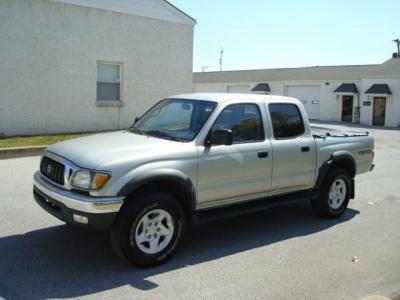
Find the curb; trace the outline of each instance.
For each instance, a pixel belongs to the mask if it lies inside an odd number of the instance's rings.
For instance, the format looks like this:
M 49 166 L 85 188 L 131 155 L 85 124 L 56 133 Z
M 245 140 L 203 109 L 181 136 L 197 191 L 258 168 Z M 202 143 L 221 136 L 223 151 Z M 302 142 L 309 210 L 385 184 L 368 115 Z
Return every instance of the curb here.
M 38 156 L 42 155 L 43 150 L 48 146 L 34 146 L 32 147 L 26 147 L 6 148 L 0 148 L 0 160 L 4 159 L 15 158 L 25 157 L 34 156 Z

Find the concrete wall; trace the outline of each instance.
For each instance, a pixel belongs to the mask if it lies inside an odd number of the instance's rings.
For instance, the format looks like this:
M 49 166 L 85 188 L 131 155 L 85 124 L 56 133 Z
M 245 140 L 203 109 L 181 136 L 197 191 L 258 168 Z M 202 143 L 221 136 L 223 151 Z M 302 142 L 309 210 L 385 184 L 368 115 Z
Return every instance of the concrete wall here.
M 94 131 L 125 128 L 131 124 L 133 119 L 159 100 L 172 94 L 190 92 L 192 87 L 193 26 L 95 9 L 41 0 L 1 0 L 0 8 L 0 132 L 9 136 L 48 133 Z M 96 61 L 118 62 L 122 64 L 121 95 L 123 106 L 96 106 Z

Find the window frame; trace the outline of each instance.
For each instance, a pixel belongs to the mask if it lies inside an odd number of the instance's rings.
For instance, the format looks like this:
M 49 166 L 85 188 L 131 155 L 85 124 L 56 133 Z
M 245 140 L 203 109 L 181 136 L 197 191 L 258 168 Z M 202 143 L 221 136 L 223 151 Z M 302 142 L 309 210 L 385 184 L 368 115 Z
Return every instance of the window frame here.
M 99 106 L 112 106 L 116 105 L 118 106 L 122 105 L 123 101 L 122 102 L 123 97 L 122 93 L 123 89 L 123 83 L 122 85 L 123 79 L 123 64 L 120 62 L 98 60 L 97 62 L 96 60 L 96 104 Z M 100 100 L 97 93 L 98 83 L 106 83 L 119 84 L 119 98 L 121 99 L 102 99 Z M 118 77 L 119 75 L 119 81 L 109 81 L 99 80 L 98 75 L 98 69 L 99 65 L 111 65 L 118 66 L 119 72 Z
M 268 112 L 271 124 L 271 128 L 272 136 L 273 136 L 275 140 L 288 140 L 295 139 L 302 136 L 306 133 L 306 129 L 303 116 L 302 113 L 299 108 L 295 103 L 288 103 L 278 102 L 276 103 L 269 103 L 268 106 Z M 270 108 L 273 105 L 285 105 L 294 106 L 298 112 L 303 126 L 303 131 L 302 133 L 295 136 L 282 138 L 277 137 L 276 138 L 273 124 L 273 120 Z
M 258 103 L 250 102 L 241 102 L 239 103 L 232 103 L 227 105 L 221 109 L 219 113 L 214 120 L 212 125 L 211 126 L 207 135 L 206 134 L 206 139 L 212 132 L 214 126 L 220 116 L 224 111 L 226 109 L 232 106 L 239 105 L 254 105 L 257 109 L 258 110 L 261 122 L 262 139 L 258 140 L 253 140 L 237 142 L 233 142 L 232 145 L 236 145 L 254 143 L 258 143 L 265 142 L 266 138 L 264 127 L 264 122 L 262 113 L 260 107 Z M 225 146 L 223 145 L 211 145 L 214 146 Z

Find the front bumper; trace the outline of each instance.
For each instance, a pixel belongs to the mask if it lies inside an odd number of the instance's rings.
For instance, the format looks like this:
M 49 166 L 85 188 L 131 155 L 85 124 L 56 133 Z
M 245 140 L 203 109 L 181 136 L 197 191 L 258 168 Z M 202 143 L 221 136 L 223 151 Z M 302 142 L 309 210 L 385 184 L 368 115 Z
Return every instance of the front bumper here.
M 54 216 L 67 223 L 77 226 L 98 229 L 109 229 L 113 222 L 124 201 L 124 197 L 94 197 L 87 195 L 62 189 L 53 185 L 43 178 L 39 171 L 34 174 L 33 194 L 36 201 L 41 207 Z

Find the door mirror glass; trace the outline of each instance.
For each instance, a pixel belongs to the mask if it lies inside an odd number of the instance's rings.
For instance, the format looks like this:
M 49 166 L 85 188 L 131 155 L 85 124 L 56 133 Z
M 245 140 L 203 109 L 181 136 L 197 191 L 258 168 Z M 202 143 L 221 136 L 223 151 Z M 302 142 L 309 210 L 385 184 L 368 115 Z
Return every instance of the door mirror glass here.
M 209 147 L 213 145 L 232 145 L 233 141 L 233 137 L 232 132 L 231 130 L 222 129 L 218 129 L 210 133 L 205 143 L 206 146 Z

